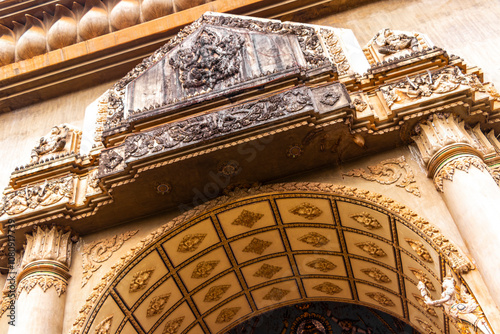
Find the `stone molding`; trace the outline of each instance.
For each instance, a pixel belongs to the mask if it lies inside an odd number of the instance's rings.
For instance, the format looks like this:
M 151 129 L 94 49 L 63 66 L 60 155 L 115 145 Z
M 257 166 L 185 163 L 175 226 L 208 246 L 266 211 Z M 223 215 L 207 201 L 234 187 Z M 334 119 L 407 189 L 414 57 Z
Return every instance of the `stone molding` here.
M 222 196 L 201 205 L 173 219 L 151 233 L 132 248 L 102 277 L 100 282 L 95 286 L 78 315 L 69 332 L 71 334 L 80 334 L 83 327 L 95 304 L 110 282 L 133 258 L 168 231 L 180 225 L 206 211 L 242 198 L 268 193 L 285 192 L 318 192 L 347 197 L 381 206 L 399 216 L 406 222 L 424 233 L 430 245 L 441 254 L 442 254 L 450 266 L 456 273 L 466 273 L 475 267 L 465 255 L 434 227 L 427 221 L 419 216 L 407 207 L 379 194 L 368 191 L 346 186 L 320 183 L 282 183 L 247 189 L 239 189 L 230 195 Z
M 434 176 L 434 183 L 438 191 L 443 192 L 443 184 L 444 180 L 454 181 L 452 180 L 456 170 L 464 171 L 468 173 L 471 166 L 475 167 L 481 171 L 489 170 L 487 166 L 482 159 L 476 156 L 472 155 L 460 155 L 447 162 L 438 170 Z
M 21 294 L 24 290 L 28 294 L 38 285 L 44 292 L 53 287 L 56 291 L 59 297 L 65 293 L 67 288 L 67 282 L 61 278 L 57 276 L 46 274 L 37 275 L 29 276 L 23 279 L 18 285 L 16 293 L 18 299 Z

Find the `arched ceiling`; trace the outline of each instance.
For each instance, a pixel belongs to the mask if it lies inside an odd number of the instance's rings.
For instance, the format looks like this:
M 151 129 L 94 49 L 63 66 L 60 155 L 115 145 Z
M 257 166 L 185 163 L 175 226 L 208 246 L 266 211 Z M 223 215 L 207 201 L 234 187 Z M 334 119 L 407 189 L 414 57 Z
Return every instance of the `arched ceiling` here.
M 440 309 L 425 306 L 416 286 L 419 280 L 425 281 L 433 299 L 439 298 L 441 281 L 445 275 L 453 272 L 451 259 L 411 222 L 386 207 L 399 207 L 402 215 L 411 216 L 406 208 L 378 195 L 352 188 L 340 187 L 331 192 L 292 191 L 264 193 L 226 201 L 224 205 L 215 206 L 173 228 L 166 227 L 154 233 L 137 247 L 133 259 L 115 267 L 115 271 L 109 273 L 91 297 L 84 316 L 76 321 L 83 325 L 81 333 L 149 333 L 154 334 L 177 333 L 223 333 L 252 317 L 280 307 L 311 301 L 335 301 L 367 306 L 380 310 L 426 333 L 459 333 Z M 424 222 L 413 214 L 414 221 Z M 435 235 L 439 234 L 435 228 L 431 228 Z

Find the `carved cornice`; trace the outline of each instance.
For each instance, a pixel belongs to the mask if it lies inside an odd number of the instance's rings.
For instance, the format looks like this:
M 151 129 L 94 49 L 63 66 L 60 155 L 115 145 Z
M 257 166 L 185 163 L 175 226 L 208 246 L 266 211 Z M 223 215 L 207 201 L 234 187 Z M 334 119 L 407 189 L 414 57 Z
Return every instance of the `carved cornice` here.
M 182 214 L 153 232 L 143 239 L 120 259 L 101 279 L 100 283 L 95 287 L 83 306 L 70 331 L 71 334 L 79 334 L 87 319 L 93 307 L 112 279 L 137 255 L 168 231 L 183 224 L 187 221 L 206 211 L 242 198 L 267 193 L 290 192 L 317 192 L 346 197 L 375 204 L 384 208 L 401 217 L 403 221 L 424 234 L 430 245 L 440 253 L 455 272 L 460 273 L 465 273 L 474 268 L 472 263 L 447 239 L 434 227 L 427 221 L 419 216 L 407 207 L 379 194 L 368 191 L 346 186 L 320 183 L 283 183 L 242 190 L 238 190 L 226 196 L 219 197 Z

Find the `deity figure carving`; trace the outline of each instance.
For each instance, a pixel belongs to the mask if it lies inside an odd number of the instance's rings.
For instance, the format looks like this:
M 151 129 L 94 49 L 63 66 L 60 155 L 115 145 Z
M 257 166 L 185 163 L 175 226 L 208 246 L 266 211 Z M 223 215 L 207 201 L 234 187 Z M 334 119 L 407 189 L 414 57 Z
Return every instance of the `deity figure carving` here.
M 408 49 L 412 51 L 418 51 L 418 42 L 417 38 L 413 36 L 409 36 L 405 34 L 400 34 L 396 35 L 391 29 L 387 28 L 381 32 L 377 33 L 375 37 L 375 42 L 379 47 L 378 52 L 385 55 L 390 55 L 396 53 L 401 50 Z
M 486 321 L 483 313 L 474 299 L 467 291 L 465 286 L 461 284 L 460 293 L 457 292 L 455 287 L 456 283 L 453 277 L 445 277 L 442 284 L 443 291 L 441 295 L 442 298 L 437 300 L 432 300 L 429 295 L 429 292 L 425 284 L 420 280 L 417 286 L 426 304 L 430 306 L 443 306 L 445 313 L 456 321 L 459 320 L 468 323 L 476 328 L 480 329 L 484 334 L 493 334 Z
M 65 147 L 67 142 L 67 138 L 69 130 L 67 126 L 54 126 L 48 136 L 41 137 L 38 145 L 32 150 L 31 157 L 31 163 L 35 163 L 39 161 L 40 157 L 49 153 L 59 152 L 63 151 Z

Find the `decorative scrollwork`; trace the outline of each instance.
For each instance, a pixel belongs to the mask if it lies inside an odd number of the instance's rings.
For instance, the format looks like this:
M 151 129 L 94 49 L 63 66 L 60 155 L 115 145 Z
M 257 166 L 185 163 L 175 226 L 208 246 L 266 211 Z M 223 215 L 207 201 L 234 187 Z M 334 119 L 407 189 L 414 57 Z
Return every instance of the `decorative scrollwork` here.
M 53 287 L 56 291 L 59 297 L 66 292 L 67 285 L 66 281 L 56 276 L 52 275 L 42 275 L 37 275 L 29 276 L 23 279 L 19 284 L 17 288 L 17 298 L 20 296 L 23 290 L 28 294 L 38 285 L 44 292 Z

